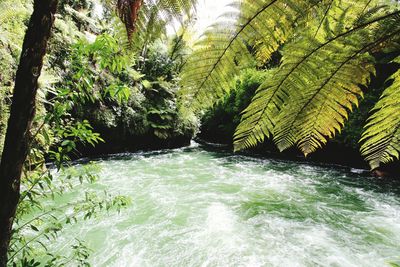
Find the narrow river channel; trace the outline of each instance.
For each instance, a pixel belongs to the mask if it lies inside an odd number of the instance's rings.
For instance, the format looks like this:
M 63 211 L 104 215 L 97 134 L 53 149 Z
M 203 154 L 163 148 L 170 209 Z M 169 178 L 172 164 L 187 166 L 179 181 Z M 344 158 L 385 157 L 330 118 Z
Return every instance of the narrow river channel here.
M 130 206 L 119 213 L 110 212 L 88 221 L 84 221 L 67 227 L 53 246 L 53 250 L 61 252 L 69 247 L 76 236 L 84 241 L 93 250 L 90 260 L 93 266 L 169 266 L 388 266 L 392 262 L 400 261 L 400 184 L 378 181 L 374 178 L 341 167 L 317 166 L 300 163 L 250 157 L 194 146 L 181 149 L 120 155 L 96 161 L 101 168 L 100 179 L 96 184 L 79 186 L 75 192 L 67 193 L 60 201 L 73 201 L 81 196 L 84 191 L 107 191 L 112 194 L 128 195 L 132 200 Z

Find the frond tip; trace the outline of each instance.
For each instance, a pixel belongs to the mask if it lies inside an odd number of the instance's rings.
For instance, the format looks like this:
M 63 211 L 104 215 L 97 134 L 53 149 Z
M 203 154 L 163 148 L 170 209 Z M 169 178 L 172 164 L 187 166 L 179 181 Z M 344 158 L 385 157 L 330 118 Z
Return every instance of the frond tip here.
M 362 137 L 361 142 L 363 142 L 361 149 L 361 153 L 369 163 L 372 169 L 376 169 L 382 164 L 389 163 L 395 159 L 399 159 L 400 147 L 400 69 L 389 79 L 394 79 L 393 84 L 385 90 L 381 98 L 375 106 L 373 110 L 374 112 L 369 119 Z
M 242 120 L 237 128 L 234 138 L 234 146 L 236 151 L 255 146 L 266 138 L 272 137 L 275 143 L 281 151 L 296 146 L 306 155 L 312 153 L 323 146 L 342 129 L 354 105 L 358 106 L 358 99 L 363 93 L 359 85 L 368 86 L 370 79 L 370 74 L 374 72 L 374 58 L 369 53 L 389 40 L 398 36 L 400 31 L 396 17 L 400 11 L 389 13 L 373 12 L 362 23 L 345 25 L 347 21 L 353 21 L 352 16 L 341 4 L 338 12 L 334 14 L 333 18 L 340 17 L 338 25 L 331 24 L 328 28 L 321 28 L 318 23 L 301 29 L 302 36 L 287 42 L 282 50 L 282 64 L 275 70 L 271 70 L 274 74 L 259 87 L 251 103 L 243 113 Z M 316 38 L 315 29 L 319 30 Z M 356 7 L 355 14 L 359 13 Z
M 255 58 L 264 63 L 271 59 L 272 54 L 293 34 L 293 25 L 299 25 L 309 13 L 319 0 L 308 1 L 278 0 L 255 1 L 251 0 L 233 1 L 229 8 L 233 10 L 222 16 L 223 20 L 219 21 L 208 28 L 196 45 L 193 53 L 186 64 L 182 74 L 182 86 L 187 88 L 184 94 L 188 102 L 192 108 L 206 108 L 211 106 L 230 90 L 231 86 L 230 81 L 245 68 L 255 66 L 257 62 Z

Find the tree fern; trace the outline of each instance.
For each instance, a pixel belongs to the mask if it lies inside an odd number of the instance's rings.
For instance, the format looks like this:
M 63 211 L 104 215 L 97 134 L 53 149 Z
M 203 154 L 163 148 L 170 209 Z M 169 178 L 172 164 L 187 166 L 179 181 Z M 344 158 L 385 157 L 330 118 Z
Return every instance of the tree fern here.
M 182 76 L 184 103 L 194 109 L 207 107 L 213 104 L 227 92 L 235 75 L 243 68 L 264 64 L 270 60 L 272 54 L 282 46 L 283 59 L 279 67 L 268 71 L 265 82 L 259 87 L 249 107 L 244 111 L 242 120 L 235 134 L 235 151 L 250 147 L 272 136 L 279 149 L 283 150 L 296 145 L 307 155 L 323 145 L 343 127 L 349 113 L 362 95 L 361 85 L 366 86 L 374 69 L 373 53 L 381 51 L 400 40 L 400 9 L 397 2 L 384 0 L 316 0 L 312 1 L 292 0 L 241 0 L 230 5 L 231 11 L 225 14 L 222 21 L 216 23 L 207 30 L 196 44 L 194 51 L 185 66 Z M 393 158 L 399 158 L 399 122 L 397 117 L 389 119 L 389 113 L 399 112 L 399 103 L 393 95 L 398 93 L 398 82 L 400 74 L 397 73 L 392 78 L 396 81 L 385 92 L 369 122 L 363 137 L 364 144 L 362 150 L 372 167 L 376 167 L 382 162 L 387 162 Z M 131 6 L 126 17 L 125 11 L 119 14 L 128 29 L 145 29 L 135 36 L 135 42 L 143 47 L 155 36 L 159 36 L 168 21 L 182 17 L 175 14 L 189 13 L 195 1 L 171 0 L 147 1 L 119 0 Z M 139 7 L 144 5 L 140 8 L 132 12 L 132 7 Z M 133 28 L 128 25 L 133 21 Z
M 315 35 L 309 29 L 317 28 L 320 32 L 320 26 L 311 27 L 302 30 L 302 34 L 290 44 L 286 44 L 283 53 L 283 63 L 278 70 L 274 70 L 273 78 L 267 81 L 258 89 L 257 93 L 249 107 L 245 110 L 242 121 L 235 135 L 235 150 L 251 147 L 264 140 L 264 136 L 273 137 L 281 151 L 295 144 L 307 155 L 327 142 L 343 125 L 353 104 L 357 104 L 357 96 L 362 94 L 358 84 L 367 85 L 369 78 L 369 74 L 373 69 L 372 61 L 367 52 L 399 34 L 398 10 L 393 11 L 390 7 L 381 6 L 381 1 L 375 1 L 372 6 L 371 1 L 335 1 L 336 8 L 332 9 L 332 15 L 324 23 L 324 31 Z M 364 7 L 371 5 L 368 9 Z
M 229 89 L 231 81 L 239 70 L 255 64 L 254 55 L 265 62 L 293 33 L 293 25 L 300 23 L 318 3 L 322 5 L 327 1 L 321 1 L 259 0 L 255 1 L 246 0 L 238 2 L 234 2 L 230 7 L 234 9 L 223 16 L 224 20 L 213 25 L 206 31 L 200 40 L 196 43 L 194 52 L 185 66 L 182 76 L 184 92 L 187 102 L 192 103 L 191 107 L 206 107 L 211 105 Z
M 387 163 L 395 159 L 399 159 L 400 147 L 400 70 L 398 70 L 390 79 L 393 83 L 385 90 L 381 98 L 375 106 L 373 110 L 373 113 L 369 119 L 361 140 L 363 143 L 361 150 L 362 154 L 370 164 L 373 169 L 379 167 L 381 163 Z M 397 58 L 397 63 L 400 63 L 400 58 Z
M 197 0 L 117 0 L 117 13 L 127 31 L 120 35 L 121 39 L 125 39 L 126 33 L 128 33 L 126 41 L 126 46 L 130 46 L 136 50 L 140 50 L 151 42 L 165 34 L 167 25 L 175 21 L 182 21 L 191 16 L 197 2 Z
M 287 101 L 291 104 L 286 106 L 280 111 L 274 131 L 274 141 L 281 150 L 297 144 L 305 155 L 311 153 L 334 136 L 336 131 L 340 131 L 348 116 L 348 112 L 352 110 L 353 104 L 358 105 L 358 96 L 363 95 L 359 85 L 368 85 L 370 74 L 373 70 L 373 58 L 365 52 L 374 48 L 399 32 L 390 33 L 382 32 L 378 34 L 372 34 L 371 38 L 366 38 L 368 31 L 363 30 L 345 39 L 345 44 L 339 39 L 323 51 L 318 53 L 317 57 L 313 56 L 310 60 L 317 60 L 311 64 L 321 67 L 314 69 L 313 77 L 309 77 L 305 74 L 301 77 L 307 79 L 308 85 L 291 90 L 298 90 L 302 93 L 293 95 Z M 288 45 L 288 49 L 296 49 L 297 45 L 293 47 Z

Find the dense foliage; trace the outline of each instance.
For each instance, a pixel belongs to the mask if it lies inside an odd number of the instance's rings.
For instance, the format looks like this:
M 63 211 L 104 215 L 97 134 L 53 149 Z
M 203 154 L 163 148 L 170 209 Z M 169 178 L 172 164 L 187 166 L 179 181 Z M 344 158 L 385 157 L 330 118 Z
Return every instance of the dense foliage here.
M 240 123 L 242 111 L 249 105 L 255 93 L 255 91 L 261 84 L 266 75 L 265 71 L 260 71 L 249 69 L 244 71 L 240 76 L 235 79 L 231 86 L 233 87 L 228 94 L 213 106 L 212 108 L 208 109 L 202 117 L 201 124 L 201 130 L 199 134 L 199 137 L 205 140 L 216 143 L 233 144 L 233 137 L 235 130 Z
M 399 3 L 395 1 L 334 1 L 298 1 L 274 0 L 272 1 L 245 1 L 237 2 L 235 10 L 226 15 L 226 21 L 212 25 L 199 42 L 183 73 L 183 82 L 187 86 L 186 99 L 190 106 L 196 108 L 209 107 L 230 90 L 230 81 L 243 67 L 254 65 L 254 55 L 259 66 L 270 59 L 274 52 L 280 49 L 283 56 L 279 67 L 270 69 L 264 81 L 257 90 L 254 98 L 243 114 L 242 119 L 235 133 L 235 149 L 239 150 L 254 146 L 268 138 L 272 138 L 281 151 L 296 145 L 306 156 L 323 146 L 341 130 L 354 106 L 358 104 L 359 98 L 364 93 L 360 87 L 368 85 L 375 70 L 373 53 L 386 53 L 399 54 Z M 361 151 L 373 168 L 399 157 L 399 139 L 396 125 L 398 98 L 395 83 L 385 91 L 375 110 L 376 112 L 370 119 L 362 139 L 363 145 Z M 381 124 L 386 124 L 392 130 L 385 129 Z M 395 102 L 387 102 L 390 98 Z
M 380 96 L 387 86 L 391 85 L 391 80 L 387 79 L 398 69 L 398 65 L 394 64 L 388 64 L 386 57 L 381 56 L 377 60 L 377 67 L 376 77 L 372 77 L 371 85 L 362 89 L 364 93 L 364 97 L 360 99 L 360 106 L 351 113 L 342 131 L 330 141 L 328 146 L 309 158 L 311 160 L 321 162 L 336 163 L 356 167 L 367 167 L 358 151 L 360 150 L 361 145 L 358 141 L 361 137 L 363 132 L 363 128 L 370 114 L 370 111 L 378 100 Z M 228 94 L 206 111 L 202 117 L 199 138 L 207 142 L 222 143 L 233 147 L 233 136 L 235 131 L 241 120 L 241 114 L 249 104 L 254 96 L 256 90 L 265 79 L 266 71 L 260 71 L 249 69 L 242 72 L 232 84 L 232 88 Z M 270 140 L 265 140 L 265 142 L 259 145 L 254 151 L 258 153 L 276 154 L 276 149 Z M 287 151 L 280 156 L 284 157 L 295 158 L 298 154 L 294 149 Z
M 161 8 L 152 3 L 146 4 L 140 11 L 138 29 L 142 30 L 129 44 L 124 27 L 116 18 L 111 4 L 87 0 L 81 1 L 59 1 L 59 8 L 43 71 L 40 76 L 35 118 L 31 131 L 32 141 L 29 147 L 29 154 L 23 170 L 21 195 L 14 224 L 8 262 L 18 266 L 36 266 L 41 263 L 47 266 L 86 265 L 90 250 L 79 238 L 71 246 L 70 255 L 59 255 L 52 250 L 50 244 L 67 225 L 83 219 L 90 219 L 99 212 L 124 208 L 130 200 L 123 196 L 106 194 L 101 196 L 88 192 L 82 195 L 81 201 L 58 206 L 49 204 L 58 201 L 62 195 L 81 183 L 92 183 L 96 181 L 98 170 L 94 167 L 82 168 L 69 166 L 70 158 L 80 156 L 85 149 L 93 148 L 107 141 L 112 133 L 124 133 L 124 140 L 117 137 L 120 147 L 115 153 L 136 148 L 124 146 L 123 142 L 129 139 L 136 143 L 141 143 L 136 137 L 152 135 L 155 139 L 166 140 L 180 136 L 188 143 L 197 128 L 196 118 L 190 113 L 182 111 L 177 102 L 178 81 L 177 74 L 187 53 L 185 45 L 179 35 L 171 40 L 170 46 L 162 44 L 170 41 L 165 35 L 165 27 L 170 18 L 166 14 L 178 19 L 182 8 L 190 14 L 192 1 L 180 1 L 163 3 L 171 8 Z M 32 7 L 31 0 L 9 1 L 0 2 L 1 9 L 7 12 L 0 14 L 0 145 L 1 152 L 12 93 L 23 37 Z M 112 128 L 114 132 L 102 131 Z M 148 16 L 154 16 L 150 22 Z
M 69 167 L 71 159 L 87 153 L 113 153 L 148 148 L 173 147 L 188 143 L 197 131 L 198 123 L 194 112 L 203 113 L 204 132 L 221 131 L 216 141 L 234 142 L 236 151 L 252 147 L 270 137 L 281 151 L 296 145 L 306 156 L 321 147 L 343 130 L 335 140 L 359 149 L 373 169 L 400 157 L 400 110 L 399 106 L 400 72 L 400 7 L 398 1 L 382 0 L 285 0 L 235 1 L 226 15 L 227 20 L 213 25 L 203 34 L 192 52 L 184 38 L 192 17 L 194 0 L 168 0 L 152 1 L 130 0 L 105 1 L 85 0 L 61 0 L 42 73 L 31 73 L 36 77 L 40 76 L 38 93 L 34 121 L 24 133 L 29 133 L 28 157 L 23 166 L 22 186 L 9 253 L 9 263 L 18 266 L 37 266 L 39 262 L 46 262 L 47 266 L 86 265 L 89 249 L 79 240 L 72 246 L 71 256 L 54 255 L 48 245 L 65 226 L 80 219 L 88 219 L 98 212 L 114 208 L 119 209 L 129 204 L 127 197 L 107 194 L 101 197 L 86 191 L 80 203 L 66 203 L 61 207 L 50 208 L 41 203 L 54 201 L 68 189 L 86 181 L 91 183 L 96 181 L 96 169 Z M 0 152 L 3 144 L 23 38 L 32 9 L 30 0 L 3 0 L 0 6 L 0 60 Z M 166 25 L 172 21 L 179 21 L 183 28 L 172 37 L 166 35 Z M 386 76 L 379 76 L 379 64 L 391 67 Z M 359 102 L 365 106 L 349 116 Z M 373 80 L 381 80 L 377 87 L 373 87 Z
M 126 55 L 118 56 L 120 47 L 117 40 L 109 35 L 100 35 L 93 44 L 79 42 L 72 51 L 72 68 L 67 72 L 68 88 L 81 88 L 77 91 L 86 92 L 86 102 L 76 103 L 74 111 L 74 116 L 91 121 L 93 127 L 101 133 L 105 143 L 98 145 L 97 149 L 103 153 L 113 153 L 122 151 L 149 148 L 158 148 L 153 146 L 155 142 L 162 146 L 177 138 L 182 140 L 174 145 L 186 144 L 191 139 L 197 128 L 197 119 L 189 114 L 184 114 L 177 104 L 177 94 L 178 90 L 176 64 L 170 57 L 167 47 L 161 42 L 157 42 L 148 48 L 146 56 L 136 63 L 133 55 Z
M 17 67 L 19 54 L 22 46 L 21 37 L 24 33 L 26 20 L 31 11 L 30 6 L 26 1 L 2 1 L 0 4 L 0 9 L 3 11 L 0 17 L 0 71 L 1 69 L 0 78 L 0 151 L 2 151 L 6 126 L 8 115 L 8 107 L 10 103 L 10 97 L 14 82 L 15 76 L 15 72 Z

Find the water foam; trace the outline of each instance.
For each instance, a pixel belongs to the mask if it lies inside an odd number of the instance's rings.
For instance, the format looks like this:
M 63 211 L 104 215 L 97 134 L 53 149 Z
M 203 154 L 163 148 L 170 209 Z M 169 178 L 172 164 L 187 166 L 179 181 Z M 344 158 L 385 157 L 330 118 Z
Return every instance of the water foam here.
M 94 251 L 90 259 L 93 266 L 150 266 L 333 266 L 383 266 L 397 257 L 400 250 L 400 196 L 379 188 L 360 174 L 336 169 L 280 161 L 257 159 L 221 152 L 207 151 L 195 146 L 169 151 L 147 152 L 102 160 L 98 163 L 104 168 L 98 185 L 82 185 L 64 201 L 77 200 L 80 196 L 79 192 L 94 190 L 100 193 L 106 188 L 110 193 L 129 195 L 133 204 L 119 214 L 108 213 L 94 221 L 82 222 L 67 228 L 53 247 L 64 254 L 68 249 L 68 241 L 73 237 L 81 237 Z

